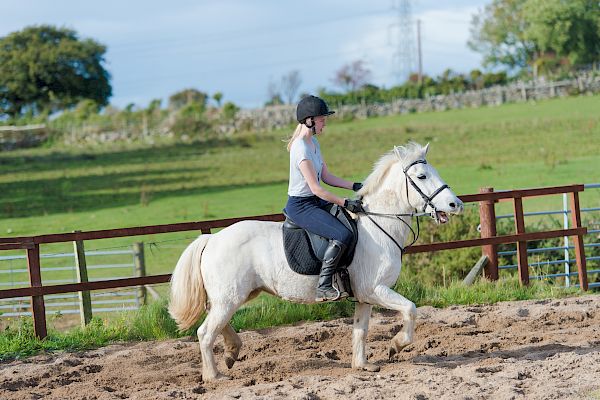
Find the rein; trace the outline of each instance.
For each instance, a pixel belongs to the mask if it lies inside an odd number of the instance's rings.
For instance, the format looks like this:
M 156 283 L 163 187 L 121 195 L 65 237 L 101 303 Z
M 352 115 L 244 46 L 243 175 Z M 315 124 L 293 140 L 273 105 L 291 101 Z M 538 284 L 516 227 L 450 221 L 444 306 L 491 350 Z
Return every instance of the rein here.
M 365 211 L 361 213 L 364 213 L 370 221 L 386 235 L 399 249 L 402 255 L 405 253 L 406 249 L 412 246 L 418 239 L 420 231 L 419 217 L 426 214 L 422 213 L 416 214 L 417 213 L 405 214 L 390 214 L 374 213 Z M 390 217 L 396 218 L 405 224 L 409 229 L 413 235 L 413 239 L 411 243 L 405 247 L 403 247 L 384 229 L 370 216 L 372 215 Z M 416 217 L 417 225 L 417 232 L 414 231 L 411 225 L 402 219 L 403 215 L 404 216 Z

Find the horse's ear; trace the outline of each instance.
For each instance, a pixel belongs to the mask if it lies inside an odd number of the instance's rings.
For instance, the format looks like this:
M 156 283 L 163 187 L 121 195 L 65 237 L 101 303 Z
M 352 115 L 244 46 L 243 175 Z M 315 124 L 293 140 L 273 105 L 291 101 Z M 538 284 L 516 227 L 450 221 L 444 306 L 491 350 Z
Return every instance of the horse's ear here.
M 400 152 L 400 148 L 398 146 L 394 146 L 394 152 L 398 158 L 399 159 L 401 159 L 402 158 Z
M 429 143 L 428 143 L 424 146 L 423 155 L 426 156 L 429 148 Z

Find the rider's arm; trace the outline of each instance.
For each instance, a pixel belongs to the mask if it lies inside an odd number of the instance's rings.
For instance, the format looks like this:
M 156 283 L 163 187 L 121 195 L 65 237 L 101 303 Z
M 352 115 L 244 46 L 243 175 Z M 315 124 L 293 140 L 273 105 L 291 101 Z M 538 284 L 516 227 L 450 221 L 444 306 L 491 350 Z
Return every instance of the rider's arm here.
M 318 197 L 326 201 L 337 204 L 337 205 L 344 206 L 345 199 L 334 194 L 329 192 L 323 188 L 321 186 L 318 181 L 316 172 L 312 161 L 305 159 L 299 163 L 299 168 L 309 187 L 312 193 Z
M 352 190 L 353 186 L 353 182 L 350 182 L 336 176 L 329 172 L 325 162 L 323 162 L 322 173 L 322 181 L 331 186 L 343 188 L 347 189 Z

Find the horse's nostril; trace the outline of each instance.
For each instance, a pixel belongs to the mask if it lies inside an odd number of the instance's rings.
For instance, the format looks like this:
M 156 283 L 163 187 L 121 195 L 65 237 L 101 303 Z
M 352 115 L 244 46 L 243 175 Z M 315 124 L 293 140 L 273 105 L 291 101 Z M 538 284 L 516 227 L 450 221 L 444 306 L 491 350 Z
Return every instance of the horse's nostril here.
M 453 202 L 449 204 L 450 207 L 454 209 L 455 207 L 456 209 L 456 203 Z

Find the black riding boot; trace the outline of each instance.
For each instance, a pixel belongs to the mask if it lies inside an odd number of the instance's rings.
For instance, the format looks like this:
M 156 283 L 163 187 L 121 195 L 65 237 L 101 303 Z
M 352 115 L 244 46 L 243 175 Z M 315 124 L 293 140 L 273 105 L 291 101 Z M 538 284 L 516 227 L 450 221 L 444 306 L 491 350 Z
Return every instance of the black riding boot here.
M 318 285 L 316 292 L 316 302 L 333 301 L 340 299 L 340 291 L 332 286 L 332 279 L 334 274 L 346 248 L 346 245 L 336 240 L 331 240 L 324 254 L 324 258 L 320 273 Z

